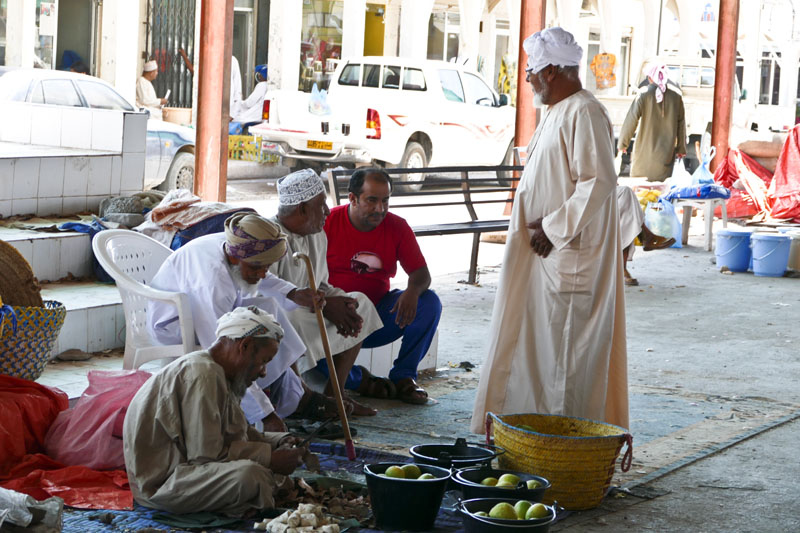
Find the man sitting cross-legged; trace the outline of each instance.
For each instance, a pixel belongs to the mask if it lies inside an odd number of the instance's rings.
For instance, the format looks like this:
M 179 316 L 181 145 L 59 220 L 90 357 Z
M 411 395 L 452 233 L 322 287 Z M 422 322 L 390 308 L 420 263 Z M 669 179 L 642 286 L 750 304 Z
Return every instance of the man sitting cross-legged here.
M 339 383 L 342 388 L 366 337 L 383 326 L 373 303 L 362 293 L 345 291 L 330 285 L 328 281 L 328 269 L 326 261 L 328 241 L 323 228 L 330 211 L 326 203 L 326 194 L 323 181 L 313 170 L 303 169 L 280 179 L 277 184 L 279 199 L 278 215 L 273 219 L 287 236 L 288 253 L 270 267 L 271 273 L 298 286 L 309 286 L 309 281 L 305 263 L 293 261 L 292 255 L 297 252 L 305 253 L 311 260 L 318 289 L 325 294 L 324 314 L 327 329 L 327 333 Z M 289 313 L 290 321 L 306 346 L 306 353 L 295 363 L 301 373 L 314 369 L 319 361 L 325 358 L 319 328 L 315 314 L 301 308 Z M 359 416 L 370 416 L 376 414 L 376 410 L 345 397 L 346 401 L 353 406 L 352 414 Z M 330 397 L 333 393 L 332 386 L 329 380 L 325 393 Z
M 255 214 L 238 213 L 225 220 L 225 232 L 196 238 L 172 254 L 162 265 L 150 283 L 153 288 L 186 294 L 190 303 L 197 339 L 201 348 L 208 348 L 214 341 L 214 325 L 219 317 L 237 307 L 255 305 L 273 314 L 283 324 L 286 334 L 276 356 L 269 364 L 266 378 L 261 378 L 256 382 L 261 389 L 269 389 L 271 404 L 258 390 L 254 391 L 264 400 L 260 406 L 249 393 L 242 405 L 251 424 L 263 419 L 264 428 L 277 431 L 287 429 L 281 419 L 293 414 L 308 418 L 324 419 L 338 414 L 333 400 L 310 390 L 290 366 L 305 352 L 305 346 L 291 325 L 286 313 L 302 305 L 307 313 L 315 298 L 324 305 L 324 295 L 299 288 L 268 273 L 269 266 L 287 253 L 286 237 L 274 223 Z M 148 308 L 148 326 L 154 339 L 163 344 L 177 344 L 181 340 L 176 308 L 168 303 L 152 302 Z
M 300 465 L 307 449 L 295 447 L 297 440 L 286 433 L 260 433 L 248 424 L 239 403 L 248 386 L 256 379 L 266 375 L 265 367 L 276 355 L 284 331 L 271 315 L 256 307 L 241 307 L 221 316 L 216 329 L 216 340 L 208 350 L 191 353 L 173 362 L 148 380 L 135 395 L 128 408 L 123 427 L 124 457 L 131 489 L 138 504 L 174 513 L 217 512 L 237 516 L 274 506 L 274 494 L 285 478 Z

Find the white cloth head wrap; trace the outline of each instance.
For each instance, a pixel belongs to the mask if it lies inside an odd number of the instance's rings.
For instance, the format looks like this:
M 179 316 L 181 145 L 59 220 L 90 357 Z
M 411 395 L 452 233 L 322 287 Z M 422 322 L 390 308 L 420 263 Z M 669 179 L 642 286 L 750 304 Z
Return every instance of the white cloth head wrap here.
M 150 60 L 145 63 L 143 67 L 143 71 L 146 72 L 154 71 L 158 69 L 158 66 L 156 61 L 154 60 Z
M 528 56 L 527 63 L 527 69 L 535 74 L 550 65 L 569 67 L 579 65 L 582 55 L 582 49 L 575 40 L 572 34 L 559 27 L 553 27 L 534 33 L 523 42 L 523 48 Z
M 278 180 L 277 185 L 279 196 L 279 204 L 291 206 L 309 201 L 320 194 L 324 194 L 325 190 L 324 183 L 318 174 L 312 169 L 301 169 L 286 176 Z
M 246 337 L 268 337 L 280 342 L 284 335 L 282 328 L 271 314 L 255 306 L 239 307 L 221 316 L 217 321 L 216 338 L 227 337 L 233 339 L 240 339 Z
M 665 95 L 668 78 L 668 70 L 666 64 L 662 63 L 656 63 L 648 72 L 648 76 L 657 87 L 656 90 L 656 99 L 657 103 L 661 103 Z
M 287 237 L 276 224 L 258 215 L 249 213 L 237 213 L 225 220 L 224 229 L 226 240 L 225 251 L 231 256 L 255 266 L 271 265 L 283 257 L 287 250 Z

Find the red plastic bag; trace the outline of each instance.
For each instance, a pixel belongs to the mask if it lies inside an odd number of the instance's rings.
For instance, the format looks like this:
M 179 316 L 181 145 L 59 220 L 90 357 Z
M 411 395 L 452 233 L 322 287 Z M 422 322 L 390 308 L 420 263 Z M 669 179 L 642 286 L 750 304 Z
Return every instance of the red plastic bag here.
M 84 466 L 98 470 L 121 469 L 125 467 L 124 461 L 122 435 L 122 424 L 129 405 L 134 395 L 150 376 L 148 372 L 132 370 L 120 371 L 89 371 L 88 376 L 89 385 L 73 408 L 60 413 L 47 434 L 45 441 L 45 452 L 55 460 L 67 465 Z
M 795 126 L 788 136 L 779 157 L 773 181 L 769 188 L 769 194 L 773 202 L 770 214 L 774 219 L 792 219 L 800 223 L 800 126 Z
M 0 374 L 0 478 L 27 454 L 42 451 L 46 434 L 51 424 L 60 412 L 68 408 L 68 399 L 66 394 L 59 390 L 41 385 L 32 381 Z

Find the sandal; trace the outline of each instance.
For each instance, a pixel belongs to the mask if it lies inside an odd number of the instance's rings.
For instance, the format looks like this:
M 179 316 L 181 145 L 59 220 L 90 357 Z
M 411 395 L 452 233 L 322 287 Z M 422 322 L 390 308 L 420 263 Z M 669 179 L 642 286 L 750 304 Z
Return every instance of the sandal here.
M 428 400 L 428 393 L 416 383 L 413 378 L 404 378 L 396 382 L 397 392 L 397 398 L 404 402 L 417 405 L 422 405 L 426 404 Z
M 360 385 L 357 391 L 361 396 L 380 399 L 385 399 L 394 398 L 397 392 L 395 385 L 392 381 L 387 378 L 377 377 L 370 373 L 365 367 L 361 366 L 362 380 Z
M 632 277 L 628 271 L 627 272 L 627 268 L 624 268 L 624 280 L 625 286 L 638 286 L 639 284 L 638 280 Z
M 302 407 L 298 406 L 298 409 L 289 417 L 294 418 L 324 421 L 332 417 L 338 417 L 338 410 L 335 401 L 321 393 L 317 392 L 311 392 L 304 405 L 301 399 Z M 352 412 L 353 406 L 345 402 L 345 410 L 348 415 Z
M 667 248 L 672 246 L 677 241 L 673 238 L 667 238 L 656 235 L 654 235 L 653 238 L 645 240 L 643 243 L 643 250 L 648 251 L 657 250 Z
M 349 413 L 353 416 L 375 416 L 378 411 L 370 406 L 358 402 L 352 398 L 345 396 L 343 400 L 346 406 L 350 405 Z
M 321 430 L 315 433 L 323 422 L 316 422 L 312 424 L 303 424 L 290 422 L 287 427 L 293 436 L 305 438 L 313 435 L 312 439 L 323 439 L 332 440 L 345 437 L 341 424 L 335 423 L 330 424 Z M 352 438 L 357 435 L 357 431 L 355 427 L 349 426 Z

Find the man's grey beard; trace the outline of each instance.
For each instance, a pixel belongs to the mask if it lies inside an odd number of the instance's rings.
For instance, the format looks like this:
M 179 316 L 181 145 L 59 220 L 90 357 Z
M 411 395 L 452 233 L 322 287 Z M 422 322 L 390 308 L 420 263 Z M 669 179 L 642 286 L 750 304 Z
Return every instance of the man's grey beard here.
M 238 398 L 243 398 L 249 386 L 249 384 L 244 374 L 236 376 L 231 383 L 231 392 Z
M 241 267 L 238 263 L 237 265 L 231 265 L 230 270 L 235 287 L 239 290 L 242 298 L 248 298 L 258 296 L 258 284 L 251 284 L 244 280 L 241 271 Z
M 542 96 L 541 93 L 534 93 L 533 102 L 533 106 L 539 108 L 544 107 L 544 104 L 542 100 Z
M 538 79 L 539 84 L 543 89 L 539 92 L 534 92 L 533 103 L 534 107 L 540 108 L 545 106 L 543 99 L 549 99 L 549 94 L 550 92 L 546 82 L 540 74 L 542 72 L 534 74 Z

